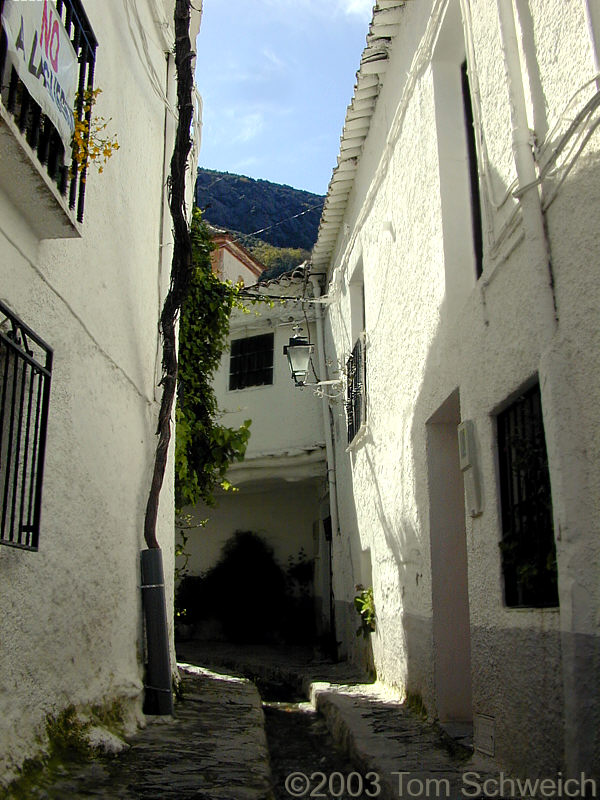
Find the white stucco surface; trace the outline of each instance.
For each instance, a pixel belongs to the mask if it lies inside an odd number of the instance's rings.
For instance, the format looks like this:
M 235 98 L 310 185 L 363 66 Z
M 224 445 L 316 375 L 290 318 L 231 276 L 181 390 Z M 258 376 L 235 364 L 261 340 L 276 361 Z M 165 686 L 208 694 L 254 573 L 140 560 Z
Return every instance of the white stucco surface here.
M 245 286 L 255 284 L 257 276 L 247 265 L 243 263 L 225 248 L 223 248 L 222 257 L 220 261 L 220 265 L 222 269 L 222 279 L 230 281 L 234 284 L 242 282 Z
M 172 148 L 171 137 L 165 142 L 165 93 L 173 88 L 167 89 L 167 45 L 155 20 L 157 4 L 91 0 L 83 5 L 99 42 L 94 85 L 101 89 L 96 112 L 110 119 L 108 131 L 117 136 L 120 147 L 99 176 L 93 167 L 87 178 L 85 215 L 80 238 L 40 241 L 6 196 L 0 194 L 0 275 L 2 300 L 54 349 L 39 552 L 28 552 L 0 546 L 0 593 L 3 612 L 0 618 L 0 782 L 11 777 L 24 759 L 36 756 L 44 745 L 46 719 L 73 705 L 83 713 L 93 706 L 121 705 L 129 726 L 141 717 L 143 661 L 139 558 L 143 543 L 143 521 L 156 443 L 155 432 L 160 391 L 156 387 L 160 361 L 157 320 L 168 286 L 171 246 L 163 237 L 164 165 Z M 172 597 L 173 549 L 173 471 L 169 461 L 159 512 L 158 537 L 163 550 L 168 598 Z M 172 19 L 173 3 L 165 3 L 168 21 Z M 194 15 L 193 36 L 197 31 L 200 15 Z M 149 70 L 156 75 L 155 87 L 150 84 Z M 173 122 L 167 118 L 166 131 L 173 131 Z
M 302 549 L 308 558 L 314 558 L 313 525 L 315 518 L 315 509 L 319 491 L 319 481 L 313 480 L 293 484 L 275 483 L 261 491 L 242 490 L 238 493 L 221 496 L 215 508 L 197 507 L 192 510 L 192 524 L 207 519 L 207 525 L 191 535 L 188 549 L 190 556 L 188 567 L 190 574 L 203 574 L 218 561 L 223 545 L 238 531 L 252 531 L 259 534 L 273 550 L 276 559 L 283 568 L 287 568 L 290 558 L 297 558 Z
M 277 304 L 273 310 L 261 304 L 249 307 L 249 313 L 236 312 L 231 325 L 230 339 L 240 339 L 272 332 L 274 336 L 273 384 L 263 386 L 253 386 L 238 390 L 229 390 L 230 357 L 228 352 L 224 354 L 220 367 L 215 376 L 214 384 L 219 406 L 223 412 L 223 424 L 233 427 L 248 419 L 252 420 L 251 433 L 246 460 L 262 454 L 284 453 L 298 448 L 311 447 L 322 444 L 324 439 L 321 411 L 321 405 L 310 387 L 299 389 L 294 386 L 283 348 L 294 334 L 293 326 L 298 323 L 303 329 L 302 334 L 315 341 L 315 327 L 312 321 L 308 330 L 302 313 L 292 301 L 283 305 Z M 315 379 L 311 371 L 310 381 L 314 383 Z
M 320 520 L 329 515 L 327 503 L 322 501 L 326 493 L 326 463 L 321 399 L 315 395 L 315 387 L 295 388 L 283 349 L 295 332 L 294 325 L 300 325 L 302 335 L 316 343 L 315 309 L 313 304 L 290 301 L 275 300 L 270 306 L 262 302 L 247 306 L 250 313 L 234 312 L 231 320 L 230 341 L 273 332 L 273 383 L 229 391 L 230 353 L 226 351 L 213 381 L 222 424 L 235 428 L 249 418 L 251 434 L 244 461 L 232 464 L 226 475 L 237 491 L 216 493 L 216 507 L 210 508 L 201 505 L 183 510 L 191 515 L 192 525 L 207 519 L 205 527 L 190 531 L 186 550 L 191 555 L 187 567 L 191 575 L 203 574 L 217 562 L 224 544 L 238 531 L 252 531 L 259 534 L 273 549 L 275 557 L 283 568 L 287 568 L 290 557 L 297 558 L 302 549 L 307 559 L 316 559 L 314 590 L 320 604 L 328 590 L 319 560 L 322 532 Z M 263 287 L 264 292 L 277 296 L 302 295 L 303 280 L 286 278 Z M 316 379 L 312 371 L 307 382 L 315 383 Z
M 497 3 L 407 2 L 406 3 L 401 13 L 328 272 L 327 358 L 344 364 L 354 343 L 350 285 L 358 270 L 364 280 L 367 380 L 367 433 L 348 451 L 345 414 L 340 406 L 334 420 L 340 531 L 334 534 L 334 580 L 338 633 L 350 655 L 359 659 L 352 602 L 356 584 L 373 585 L 378 623 L 372 646 L 379 679 L 421 697 L 432 719 L 440 715 L 436 685 L 441 668 L 435 644 L 430 525 L 433 471 L 427 468 L 437 446 L 426 430 L 447 399 L 458 391 L 461 419 L 474 421 L 484 510 L 477 518 L 465 513 L 469 616 L 473 715 L 494 718 L 497 762 L 528 776 L 557 768 L 597 770 L 600 751 L 597 733 L 600 698 L 591 678 L 597 658 L 598 581 L 598 421 L 598 303 L 598 135 L 591 130 L 598 113 L 593 109 L 563 141 L 571 122 L 595 93 L 593 52 L 582 3 L 515 3 L 520 62 L 507 65 Z M 540 383 L 551 480 L 561 609 L 510 609 L 504 606 L 499 541 L 501 537 L 495 414 L 538 377 Z M 459 137 L 451 141 L 442 123 L 464 125 L 461 103 L 453 109 L 443 92 L 450 70 L 459 67 L 466 52 L 474 110 L 484 231 L 483 275 L 478 281 L 460 215 L 471 215 L 452 176 L 467 168 Z M 522 70 L 527 124 L 535 131 L 535 155 L 546 168 L 541 192 L 547 241 L 536 220 L 537 188 L 516 196 L 524 148 L 516 155 L 515 68 Z M 458 40 L 444 25 L 463 8 Z

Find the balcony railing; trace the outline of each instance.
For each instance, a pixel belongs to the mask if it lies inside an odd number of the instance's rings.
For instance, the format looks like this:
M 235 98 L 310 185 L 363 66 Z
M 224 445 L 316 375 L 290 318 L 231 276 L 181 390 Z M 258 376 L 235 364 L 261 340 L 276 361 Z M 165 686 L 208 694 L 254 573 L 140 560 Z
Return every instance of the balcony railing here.
M 52 350 L 48 345 L 6 307 L 0 302 L 0 544 L 30 550 L 38 550 L 41 509 L 43 474 L 52 364 Z
M 7 34 L 2 26 L 0 41 L 0 87 L 2 103 L 14 120 L 19 129 L 65 200 L 79 222 L 83 222 L 86 170 L 78 171 L 75 159 L 70 163 L 65 163 L 65 148 L 58 131 L 33 98 L 7 57 L 8 47 Z M 60 18 L 78 59 L 78 91 L 75 110 L 75 119 L 82 117 L 86 92 L 92 92 L 97 42 L 80 0 L 48 0 Z M 0 0 L 0 16 L 4 7 L 8 0 Z M 85 116 L 89 126 L 91 115 L 90 109 Z M 44 0 L 36 0 L 41 4 Z

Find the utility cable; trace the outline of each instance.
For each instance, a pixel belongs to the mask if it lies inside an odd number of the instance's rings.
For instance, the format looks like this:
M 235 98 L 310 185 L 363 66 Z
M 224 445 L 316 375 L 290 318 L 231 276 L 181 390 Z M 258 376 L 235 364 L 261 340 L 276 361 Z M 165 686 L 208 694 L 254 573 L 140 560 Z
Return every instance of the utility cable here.
M 299 213 L 282 220 L 271 225 L 260 229 L 248 234 L 243 234 L 243 236 L 256 236 L 257 234 L 265 232 L 285 223 L 289 221 L 300 217 L 311 211 L 316 209 L 322 207 L 323 203 L 319 203 L 312 206 Z M 240 241 L 242 237 L 237 237 L 239 238 L 232 240 L 236 242 Z
M 552 195 L 552 200 L 567 176 L 589 140 L 591 135 L 596 129 L 600 123 L 597 119 L 585 134 L 581 126 L 588 122 L 592 114 L 600 105 L 600 92 L 596 92 L 575 117 L 566 131 L 556 144 L 552 153 L 539 172 L 537 179 L 519 188 L 513 195 L 518 199 L 529 189 L 542 183 L 546 177 L 557 173 L 560 167 L 553 168 L 562 152 L 567 148 L 572 137 L 576 137 L 570 145 L 566 158 L 561 167 L 566 170 Z M 583 136 L 583 143 L 578 147 L 578 143 Z M 566 112 L 563 112 L 562 119 Z
M 545 212 L 554 201 L 560 189 L 574 166 L 576 161 L 579 157 L 590 139 L 600 125 L 600 119 L 597 119 L 587 133 L 582 142 L 574 157 L 569 165 L 565 167 L 565 170 L 554 190 L 548 198 L 544 202 L 543 209 Z
M 177 114 L 176 110 L 170 102 L 162 87 L 160 79 L 153 65 L 149 50 L 148 39 L 137 8 L 136 0 L 126 0 L 125 7 L 129 29 L 134 46 L 140 61 L 150 81 L 150 84 L 153 90 L 174 118 L 177 119 Z M 141 41 L 141 48 L 138 40 L 138 36 Z M 162 54 L 162 48 L 159 48 Z

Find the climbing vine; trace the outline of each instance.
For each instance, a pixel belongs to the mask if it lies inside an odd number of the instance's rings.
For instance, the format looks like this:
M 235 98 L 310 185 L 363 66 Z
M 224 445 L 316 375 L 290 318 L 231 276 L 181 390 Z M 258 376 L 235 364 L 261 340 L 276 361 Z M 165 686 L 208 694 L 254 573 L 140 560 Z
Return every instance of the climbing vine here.
M 192 71 L 193 53 L 189 36 L 191 9 L 189 0 L 176 0 L 174 13 L 175 33 L 175 60 L 177 79 L 177 101 L 178 119 L 173 152 L 170 164 L 169 189 L 169 205 L 173 226 L 173 250 L 171 266 L 170 286 L 162 310 L 159 324 L 162 340 L 162 394 L 159 412 L 157 430 L 158 441 L 156 449 L 152 479 L 144 519 L 144 539 L 149 550 L 159 548 L 156 531 L 159 498 L 167 463 L 171 433 L 171 415 L 176 392 L 178 369 L 176 334 L 176 321 L 189 290 L 193 272 L 192 242 L 188 225 L 185 196 L 188 159 L 192 144 L 190 137 L 193 115 L 193 76 Z
M 182 308 L 180 323 L 178 394 L 177 398 L 175 463 L 176 475 L 176 505 L 177 509 L 202 501 L 208 505 L 214 505 L 214 491 L 217 486 L 230 487 L 224 477 L 231 462 L 243 460 L 250 433 L 250 420 L 246 420 L 238 429 L 222 425 L 219 421 L 219 409 L 211 382 L 227 344 L 230 314 L 234 307 L 243 307 L 240 298 L 240 287 L 220 280 L 212 271 L 210 255 L 213 245 L 207 228 L 202 220 L 200 211 L 195 209 L 191 229 L 193 271 L 190 289 Z

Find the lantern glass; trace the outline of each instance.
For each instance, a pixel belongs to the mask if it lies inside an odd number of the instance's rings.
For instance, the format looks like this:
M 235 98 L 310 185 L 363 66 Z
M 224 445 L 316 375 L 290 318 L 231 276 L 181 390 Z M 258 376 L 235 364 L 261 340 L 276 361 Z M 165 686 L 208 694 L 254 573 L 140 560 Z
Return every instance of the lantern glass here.
M 291 373 L 296 385 L 301 386 L 305 384 L 308 374 L 310 357 L 315 347 L 302 337 L 295 336 L 291 338 L 288 345 L 284 349 L 284 354 L 286 354 Z

